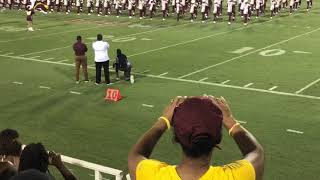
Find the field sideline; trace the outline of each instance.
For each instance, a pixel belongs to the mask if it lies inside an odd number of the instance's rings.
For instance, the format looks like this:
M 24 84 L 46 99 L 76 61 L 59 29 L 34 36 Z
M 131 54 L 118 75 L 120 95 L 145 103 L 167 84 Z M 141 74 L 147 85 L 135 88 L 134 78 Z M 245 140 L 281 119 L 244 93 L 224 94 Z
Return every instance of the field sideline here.
M 271 20 L 267 16 L 251 22 L 246 27 L 239 22 L 228 26 L 225 21 L 215 24 L 211 22 L 203 23 L 198 22 L 190 23 L 186 18 L 178 23 L 172 18 L 164 22 L 160 19 L 147 20 L 129 19 L 125 16 L 119 18 L 54 14 L 44 15 L 37 14 L 34 21 L 36 32 L 25 32 L 24 13 L 15 11 L 0 11 L 0 88 L 1 98 L 0 109 L 1 129 L 8 127 L 18 129 L 25 143 L 42 141 L 49 149 L 77 158 L 126 171 L 126 159 L 128 150 L 141 134 L 149 128 L 172 97 L 179 95 L 196 95 L 209 94 L 226 97 L 230 102 L 234 115 L 251 131 L 258 137 L 266 151 L 267 164 L 264 179 L 295 180 L 305 179 L 318 180 L 319 157 L 315 155 L 320 149 L 318 133 L 320 113 L 320 73 L 319 50 L 320 38 L 319 7 L 316 3 L 311 12 L 307 14 L 303 8 L 290 17 L 284 13 Z M 123 99 L 115 104 L 103 101 L 106 85 L 97 87 L 92 82 L 76 84 L 73 79 L 73 56 L 71 46 L 77 34 L 82 35 L 89 47 L 88 57 L 90 66 L 90 78 L 94 80 L 93 55 L 90 46 L 97 33 L 102 33 L 111 46 L 110 56 L 114 57 L 116 48 L 121 48 L 132 62 L 136 83 L 132 85 L 122 81 L 115 81 L 115 75 L 111 72 L 111 80 L 116 83 L 110 87 L 120 89 Z M 172 135 L 168 132 L 158 145 L 153 157 L 173 164 L 178 162 L 180 151 L 177 144 L 172 144 Z M 219 165 L 241 158 L 240 154 L 231 138 L 225 132 L 221 151 L 216 150 L 214 165 Z M 89 179 L 91 172 L 75 167 L 70 167 L 82 179 Z

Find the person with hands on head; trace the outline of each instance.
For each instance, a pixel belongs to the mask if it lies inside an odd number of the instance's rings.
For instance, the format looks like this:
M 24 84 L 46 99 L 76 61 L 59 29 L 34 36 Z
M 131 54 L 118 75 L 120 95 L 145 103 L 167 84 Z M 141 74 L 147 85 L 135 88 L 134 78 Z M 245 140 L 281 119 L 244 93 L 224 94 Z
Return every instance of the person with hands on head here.
M 202 96 L 200 97 L 177 97 L 166 107 L 163 114 L 156 122 L 138 141 L 131 149 L 128 156 L 128 164 L 130 175 L 132 180 L 190 180 L 210 180 L 214 179 L 225 180 L 261 180 L 263 175 L 264 163 L 264 153 L 262 147 L 251 133 L 238 124 L 224 98 L 216 98 L 212 96 Z M 175 166 L 155 160 L 149 159 L 154 148 L 164 132 L 172 126 L 173 127 L 174 139 L 179 143 L 182 148 L 182 159 L 179 164 Z M 234 139 L 243 155 L 243 159 L 221 166 L 211 166 L 211 161 L 213 150 L 222 141 L 222 124 Z

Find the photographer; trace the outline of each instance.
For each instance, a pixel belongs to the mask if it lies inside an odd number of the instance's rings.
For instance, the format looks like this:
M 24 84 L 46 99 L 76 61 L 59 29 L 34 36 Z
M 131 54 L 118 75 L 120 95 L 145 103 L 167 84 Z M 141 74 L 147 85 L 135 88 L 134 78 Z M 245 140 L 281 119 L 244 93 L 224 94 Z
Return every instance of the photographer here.
M 27 145 L 22 152 L 21 155 L 20 159 L 19 172 L 22 172 L 26 170 L 33 169 L 39 170 L 40 172 L 47 173 L 50 177 L 51 175 L 51 179 L 55 179 L 54 178 L 48 169 L 48 165 L 52 165 L 56 167 L 64 178 L 66 180 L 77 180 L 77 179 L 69 170 L 63 163 L 60 155 L 53 152 L 49 152 L 49 154 L 45 149 L 45 148 L 41 143 L 37 143 L 37 144 L 32 143 L 32 144 Z
M 131 70 L 132 66 L 130 62 L 128 60 L 125 54 L 122 53 L 120 49 L 117 49 L 117 54 L 116 61 L 113 65 L 113 68 L 115 68 L 116 74 L 116 79 L 119 80 L 119 71 L 124 71 L 125 80 L 128 81 L 130 80 L 131 74 Z

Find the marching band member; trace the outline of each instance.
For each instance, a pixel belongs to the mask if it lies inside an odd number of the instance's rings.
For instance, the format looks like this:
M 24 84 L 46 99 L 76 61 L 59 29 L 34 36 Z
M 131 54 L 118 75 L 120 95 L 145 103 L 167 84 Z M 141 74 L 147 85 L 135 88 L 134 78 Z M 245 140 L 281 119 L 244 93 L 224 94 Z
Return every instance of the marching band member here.
M 96 4 L 95 4 L 97 11 L 97 15 L 100 16 L 102 14 L 103 2 L 102 0 L 96 0 Z
M 156 11 L 156 7 L 155 3 L 156 5 L 156 0 L 149 0 L 149 5 L 150 17 L 151 21 L 154 14 Z
M 249 2 L 248 1 L 250 0 L 243 0 L 241 6 L 242 12 L 243 10 L 244 21 L 244 25 L 247 25 L 249 12 Z
M 92 15 L 91 14 L 93 11 L 92 7 L 93 9 L 93 0 L 87 0 L 87 3 L 88 15 Z
M 270 13 L 270 19 L 272 19 L 275 13 L 275 10 L 276 0 L 270 0 L 270 11 L 271 15 Z
M 106 16 L 110 15 L 111 13 L 111 2 L 110 1 L 112 0 L 104 0 L 103 7 L 104 7 L 105 15 Z
M 128 8 L 129 18 L 133 18 L 131 17 L 135 14 L 131 11 L 134 11 L 135 7 L 135 0 L 128 0 Z
M 122 6 L 121 3 L 123 2 L 120 0 L 115 0 L 115 4 L 116 16 L 118 19 L 120 12 L 120 10 Z
M 289 4 L 290 8 L 289 12 L 290 14 L 291 15 L 294 9 L 295 0 L 290 0 Z
M 139 5 L 138 3 L 138 8 L 140 12 L 140 19 L 144 18 L 146 14 L 146 1 L 144 0 L 140 0 L 138 1 Z
M 207 14 L 206 16 L 206 10 L 209 4 L 209 1 L 207 0 L 202 0 L 201 6 L 202 20 L 203 24 L 205 22 Z
M 311 0 L 307 0 L 307 10 L 308 12 L 311 8 Z
M 168 14 L 168 9 L 169 11 L 168 6 L 168 0 L 161 0 L 161 5 L 163 17 L 163 20 L 165 20 L 165 19 Z
M 191 18 L 190 17 L 191 21 L 192 23 L 196 17 L 197 13 L 197 10 L 198 4 L 197 0 L 191 0 L 190 10 Z
M 216 23 L 217 19 L 217 16 L 221 15 L 220 14 L 220 10 L 221 0 L 214 0 L 214 4 L 213 11 L 214 18 L 213 23 Z
M 182 11 L 182 7 L 181 0 L 174 0 L 177 2 L 175 3 L 176 7 L 177 21 L 181 20 L 180 19 L 180 15 Z
M 228 0 L 227 5 L 228 9 L 227 10 L 229 18 L 228 17 L 228 22 L 229 26 L 231 24 L 231 20 L 234 21 L 235 19 L 235 13 L 236 9 L 235 11 L 236 0 Z
M 76 0 L 77 13 L 79 16 L 81 11 L 82 13 L 83 1 L 83 0 Z
M 64 0 L 64 5 L 66 9 L 66 14 L 69 14 L 71 12 L 71 8 L 72 4 L 71 0 Z

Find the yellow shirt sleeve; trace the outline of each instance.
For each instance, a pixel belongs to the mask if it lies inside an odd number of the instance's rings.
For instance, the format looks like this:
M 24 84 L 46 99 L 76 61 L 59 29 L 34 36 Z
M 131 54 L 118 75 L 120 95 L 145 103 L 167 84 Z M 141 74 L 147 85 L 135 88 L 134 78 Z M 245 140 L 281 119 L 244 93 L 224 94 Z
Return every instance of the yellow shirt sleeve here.
M 249 161 L 245 160 L 240 160 L 223 166 L 222 168 L 227 176 L 228 176 L 228 179 L 233 180 L 255 180 L 255 171 L 252 165 Z
M 152 160 L 148 159 L 147 160 L 143 160 L 140 162 L 139 163 L 136 169 L 136 180 L 152 180 L 160 170 L 162 168 L 168 166 L 167 164 L 156 160 Z

